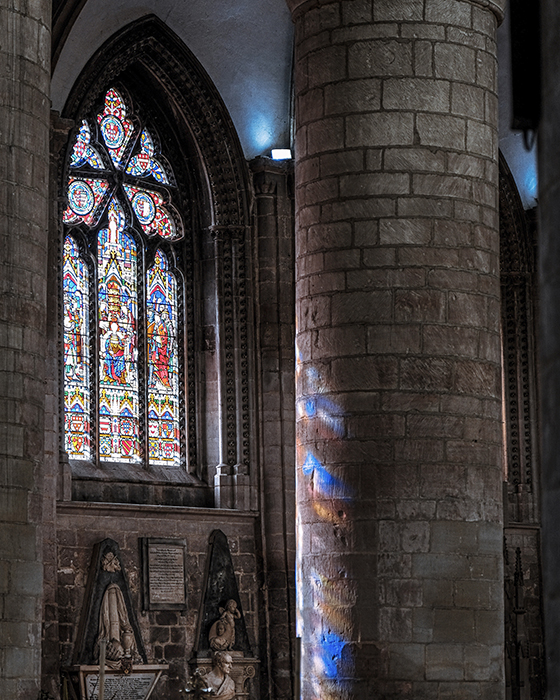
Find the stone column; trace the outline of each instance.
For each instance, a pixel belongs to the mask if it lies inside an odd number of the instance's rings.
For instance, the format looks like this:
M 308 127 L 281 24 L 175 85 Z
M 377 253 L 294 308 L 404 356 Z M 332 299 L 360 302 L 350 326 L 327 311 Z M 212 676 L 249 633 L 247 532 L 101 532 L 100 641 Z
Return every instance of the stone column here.
M 19 0 L 0 0 L 0 53 L 2 66 L 0 116 L 0 697 L 16 700 L 36 700 L 39 693 L 43 576 L 41 547 L 42 473 L 45 392 L 44 375 L 48 210 L 50 38 L 50 2 L 42 0 L 30 3 Z
M 262 592 L 266 609 L 266 628 L 262 630 L 266 640 L 269 690 L 268 695 L 276 700 L 294 699 L 293 684 L 294 635 L 295 491 L 294 350 L 295 311 L 294 306 L 294 260 L 292 174 L 292 161 L 273 161 L 268 158 L 257 158 L 250 162 L 255 192 L 255 276 L 257 307 L 256 327 L 257 343 L 257 365 L 260 377 L 259 388 L 260 463 L 261 539 L 264 554 L 262 565 L 266 585 Z
M 302 698 L 498 698 L 503 696 L 502 498 L 497 184 L 496 28 L 505 3 L 488 0 L 288 0 L 296 27 L 295 72 L 296 110 L 297 407 L 298 622 L 302 643 Z
M 560 211 L 560 95 L 560 69 L 557 34 L 560 23 L 560 5 L 552 0 L 545 0 L 541 3 L 542 39 L 542 118 L 539 130 L 539 260 L 540 322 L 539 332 L 542 441 L 542 515 L 545 645 L 547 661 L 547 699 L 560 700 L 560 569 L 558 553 L 560 549 L 560 510 L 558 506 L 560 495 L 560 343 L 560 240 L 558 234 Z

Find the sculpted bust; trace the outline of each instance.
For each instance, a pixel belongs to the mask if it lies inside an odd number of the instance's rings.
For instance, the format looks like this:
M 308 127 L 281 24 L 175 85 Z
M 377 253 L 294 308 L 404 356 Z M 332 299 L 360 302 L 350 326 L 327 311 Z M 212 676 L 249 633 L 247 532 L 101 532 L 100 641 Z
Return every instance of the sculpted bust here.
M 229 675 L 232 669 L 233 663 L 232 658 L 226 651 L 216 651 L 213 657 L 212 666 L 212 671 L 205 676 L 205 680 L 209 688 L 214 691 L 214 697 L 220 698 L 220 700 L 233 700 L 235 697 L 235 684 L 233 680 Z

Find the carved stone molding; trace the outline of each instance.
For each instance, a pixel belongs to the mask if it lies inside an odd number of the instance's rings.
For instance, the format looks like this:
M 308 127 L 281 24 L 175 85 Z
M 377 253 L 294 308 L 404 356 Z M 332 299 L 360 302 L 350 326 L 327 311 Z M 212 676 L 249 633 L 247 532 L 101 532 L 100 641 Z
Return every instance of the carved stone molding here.
M 288 7 L 292 13 L 294 19 L 301 13 L 309 10 L 320 5 L 332 4 L 335 0 L 286 0 Z M 463 1 L 489 10 L 495 14 L 499 24 L 503 21 L 505 10 L 506 0 L 463 0 Z M 346 0 L 337 0 L 343 2 Z
M 499 185 L 500 207 L 500 271 L 502 306 L 503 364 L 506 427 L 506 447 L 508 494 L 508 515 L 510 522 L 536 522 L 538 518 L 538 459 L 536 354 L 535 345 L 535 308 L 537 296 L 535 266 L 536 256 L 535 233 L 530 219 L 524 210 L 512 176 L 504 158 L 500 154 L 500 178 Z
M 223 397 L 222 408 L 223 451 L 220 460 L 231 468 L 239 464 L 250 465 L 251 405 L 251 388 L 248 359 L 251 334 L 249 309 L 250 245 L 251 230 L 247 198 L 250 190 L 244 156 L 231 120 L 218 92 L 196 58 L 164 23 L 152 15 L 141 19 L 118 32 L 101 47 L 77 80 L 64 109 L 63 116 L 76 122 L 84 116 L 95 113 L 101 96 L 109 84 L 128 86 L 132 97 L 139 102 L 147 121 L 157 123 L 161 143 L 169 151 L 175 149 L 180 167 L 174 162 L 178 189 L 182 194 L 180 204 L 188 231 L 183 249 L 177 252 L 176 264 L 182 269 L 185 290 L 183 307 L 186 326 L 185 401 L 185 446 L 190 468 L 199 471 L 202 458 L 197 414 L 203 409 L 198 389 L 196 365 L 199 316 L 197 290 L 198 280 L 197 252 L 204 237 L 214 238 L 218 315 L 216 328 L 220 353 L 220 380 Z M 59 183 L 66 182 L 62 172 Z

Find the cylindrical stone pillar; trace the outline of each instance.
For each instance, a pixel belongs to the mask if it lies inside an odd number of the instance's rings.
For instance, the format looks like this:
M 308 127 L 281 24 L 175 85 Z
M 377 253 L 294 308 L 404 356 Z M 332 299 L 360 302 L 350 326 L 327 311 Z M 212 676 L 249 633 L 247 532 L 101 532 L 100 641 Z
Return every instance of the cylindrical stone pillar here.
M 43 575 L 41 556 L 41 487 L 43 447 L 45 387 L 44 374 L 48 209 L 49 140 L 50 28 L 51 7 L 49 1 L 0 0 L 0 52 L 2 69 L 0 113 L 0 697 L 12 700 L 36 700 L 39 694 Z
M 496 31 L 503 0 L 288 0 L 296 26 L 295 81 L 296 98 L 297 392 L 298 622 L 302 645 L 302 698 L 498 698 L 503 696 L 503 659 L 500 357 L 498 272 Z
M 557 32 L 560 25 L 560 4 L 554 0 L 544 0 L 541 4 L 542 36 L 542 120 L 539 129 L 539 262 L 540 319 L 539 333 L 541 417 L 542 423 L 542 525 L 544 597 L 545 642 L 547 664 L 547 699 L 560 700 L 560 565 L 558 553 L 560 546 L 560 470 L 559 465 L 560 439 L 560 238 L 557 232 L 560 213 L 560 121 L 558 117 L 560 109 L 560 69 Z

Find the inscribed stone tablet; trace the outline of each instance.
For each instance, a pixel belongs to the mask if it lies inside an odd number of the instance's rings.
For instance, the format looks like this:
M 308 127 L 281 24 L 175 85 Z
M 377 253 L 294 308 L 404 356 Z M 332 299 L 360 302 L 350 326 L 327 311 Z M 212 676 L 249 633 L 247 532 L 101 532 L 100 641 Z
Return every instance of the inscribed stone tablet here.
M 185 604 L 185 576 L 184 547 L 179 545 L 156 543 L 150 542 L 148 546 L 149 597 L 150 603 L 165 604 Z
M 104 694 L 106 699 L 117 698 L 120 700 L 145 700 L 153 685 L 157 675 L 156 671 L 151 673 L 135 673 L 131 675 L 117 674 L 106 674 L 104 687 L 105 691 Z M 98 700 L 98 686 L 99 678 L 97 674 L 88 674 L 85 681 L 87 698 L 89 700 Z

